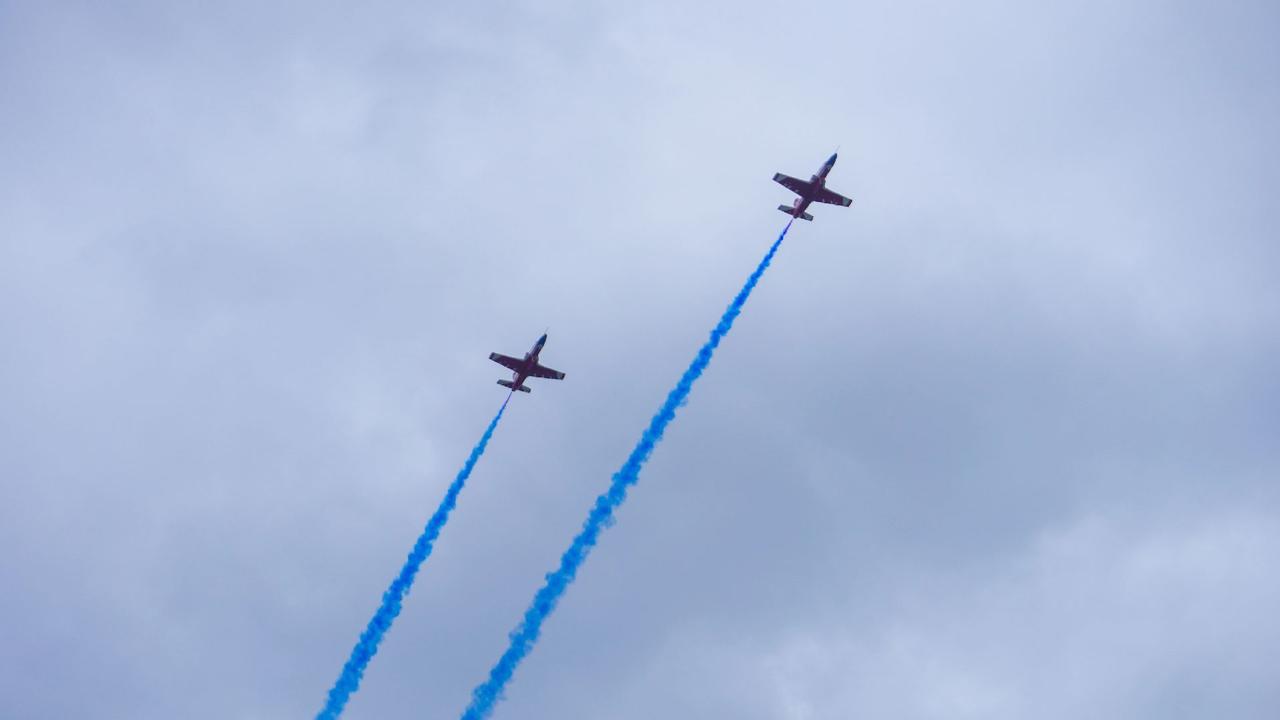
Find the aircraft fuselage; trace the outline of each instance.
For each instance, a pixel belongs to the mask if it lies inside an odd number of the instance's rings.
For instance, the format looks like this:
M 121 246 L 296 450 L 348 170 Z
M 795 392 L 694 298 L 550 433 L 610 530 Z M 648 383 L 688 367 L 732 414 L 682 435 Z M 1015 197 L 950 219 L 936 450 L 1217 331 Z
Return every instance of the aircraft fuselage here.
M 513 381 L 516 386 L 522 385 L 529 375 L 530 370 L 537 365 L 540 353 L 547 340 L 547 335 L 545 334 L 538 339 L 530 350 L 525 354 L 522 368 L 513 372 Z
M 514 391 L 531 392 L 530 388 L 523 385 L 525 380 L 532 377 L 555 380 L 562 380 L 566 374 L 544 366 L 539 363 L 540 354 L 547 340 L 545 332 L 535 343 L 531 349 L 521 357 L 508 356 L 497 353 L 490 353 L 489 359 L 513 372 L 513 381 L 499 379 L 497 383 Z
M 837 159 L 837 154 L 834 154 L 824 162 L 817 173 L 811 176 L 810 182 L 813 188 L 820 189 L 825 188 L 825 182 Z M 793 202 L 791 214 L 795 217 L 802 216 L 814 200 L 816 193 L 810 193 L 799 194 Z

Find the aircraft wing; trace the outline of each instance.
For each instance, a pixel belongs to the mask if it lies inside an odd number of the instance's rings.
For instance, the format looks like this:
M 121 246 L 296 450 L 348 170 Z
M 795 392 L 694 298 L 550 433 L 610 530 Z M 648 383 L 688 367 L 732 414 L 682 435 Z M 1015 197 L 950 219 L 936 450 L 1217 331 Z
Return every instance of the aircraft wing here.
M 852 200 L 830 190 L 825 188 L 820 188 L 813 197 L 813 200 L 817 202 L 835 205 L 847 206 L 851 205 Z
M 514 371 L 520 371 L 524 363 L 523 360 L 496 353 L 491 353 L 489 359 Z
M 549 379 L 559 380 L 565 377 L 564 373 L 546 367 L 536 363 L 529 372 L 529 377 L 535 377 Z
M 805 196 L 809 195 L 813 189 L 812 183 L 780 173 L 776 173 L 772 179 L 798 195 Z

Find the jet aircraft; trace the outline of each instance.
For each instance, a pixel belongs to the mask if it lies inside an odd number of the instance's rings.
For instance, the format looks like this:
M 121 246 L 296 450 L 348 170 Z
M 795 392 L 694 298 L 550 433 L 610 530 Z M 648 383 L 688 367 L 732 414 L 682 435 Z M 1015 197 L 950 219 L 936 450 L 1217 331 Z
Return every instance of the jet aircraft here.
M 513 381 L 498 379 L 497 384 L 509 388 L 513 391 L 518 391 L 530 393 L 531 389 L 523 384 L 527 378 L 532 377 L 560 380 L 566 377 L 564 373 L 543 366 L 538 363 L 540 353 L 548 338 L 545 332 L 536 342 L 529 352 L 524 355 L 523 359 L 516 358 L 492 352 L 488 358 L 513 371 Z
M 834 154 L 822 165 L 818 172 L 808 182 L 780 173 L 775 174 L 772 179 L 798 195 L 792 205 L 779 205 L 778 210 L 800 219 L 812 221 L 813 217 L 805 211 L 812 202 L 849 206 L 852 200 L 826 188 L 826 179 L 837 159 L 837 154 Z

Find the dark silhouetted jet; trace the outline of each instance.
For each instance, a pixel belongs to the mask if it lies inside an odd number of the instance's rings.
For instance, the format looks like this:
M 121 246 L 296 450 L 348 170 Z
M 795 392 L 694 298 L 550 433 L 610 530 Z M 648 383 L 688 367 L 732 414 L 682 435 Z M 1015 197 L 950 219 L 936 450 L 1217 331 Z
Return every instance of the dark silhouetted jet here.
M 564 373 L 543 366 L 538 363 L 540 353 L 547 339 L 547 334 L 543 334 L 537 341 L 530 351 L 524 355 L 523 359 L 516 358 L 492 352 L 488 358 L 513 371 L 514 381 L 498 380 L 497 383 L 514 391 L 530 393 L 531 389 L 523 384 L 526 378 L 533 377 L 560 380 L 566 377 Z
M 837 160 L 837 154 L 833 154 L 808 182 L 777 172 L 773 179 L 799 196 L 791 206 L 781 204 L 777 209 L 796 218 L 812 221 L 813 217 L 805 211 L 812 202 L 846 206 L 851 204 L 851 199 L 827 189 L 825 185 L 827 176 Z

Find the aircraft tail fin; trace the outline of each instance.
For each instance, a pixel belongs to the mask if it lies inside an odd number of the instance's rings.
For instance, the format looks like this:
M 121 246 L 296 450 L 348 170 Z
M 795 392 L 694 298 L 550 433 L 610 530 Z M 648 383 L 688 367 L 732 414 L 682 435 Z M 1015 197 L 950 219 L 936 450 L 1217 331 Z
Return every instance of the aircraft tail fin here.
M 504 380 L 499 379 L 496 383 L 514 391 L 518 391 L 527 393 L 531 393 L 531 389 L 524 385 L 523 384 L 517 387 L 512 381 Z
M 811 221 L 813 220 L 813 216 L 808 213 L 801 213 L 799 216 L 795 215 L 795 207 L 783 204 L 785 205 L 779 205 L 777 209 L 787 214 L 800 219 Z

